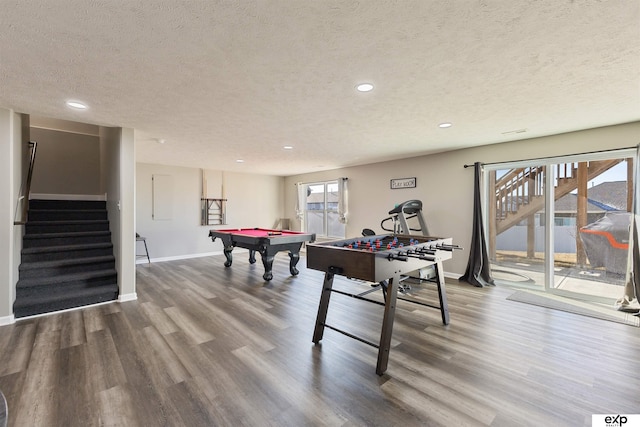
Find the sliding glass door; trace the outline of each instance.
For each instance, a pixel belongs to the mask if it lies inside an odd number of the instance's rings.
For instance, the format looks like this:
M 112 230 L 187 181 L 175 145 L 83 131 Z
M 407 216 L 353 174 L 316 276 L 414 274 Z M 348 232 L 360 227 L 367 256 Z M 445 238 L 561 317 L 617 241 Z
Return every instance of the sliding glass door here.
M 338 180 L 318 183 L 306 184 L 305 217 L 306 218 L 305 227 L 306 232 L 315 233 L 317 237 L 336 238 L 345 238 L 345 224 L 339 220 L 339 185 Z
M 544 279 L 546 228 L 545 180 L 545 165 L 524 165 L 497 169 L 489 171 L 489 189 L 495 189 L 489 192 L 489 233 L 489 256 L 492 263 L 493 278 L 499 282 L 544 288 Z
M 544 161 L 507 163 L 485 167 L 486 220 L 493 277 L 497 283 L 519 286 L 593 301 L 612 302 L 622 294 L 628 255 L 628 240 L 632 197 L 633 149 L 613 152 L 549 159 Z

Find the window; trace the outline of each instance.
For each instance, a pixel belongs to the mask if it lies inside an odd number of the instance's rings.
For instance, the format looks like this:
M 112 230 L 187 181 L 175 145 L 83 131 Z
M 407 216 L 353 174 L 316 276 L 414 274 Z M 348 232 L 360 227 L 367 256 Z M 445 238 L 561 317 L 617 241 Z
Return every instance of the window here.
M 298 184 L 303 186 L 304 208 L 304 217 L 305 231 L 309 233 L 315 233 L 317 237 L 338 238 L 345 238 L 345 213 L 346 209 L 342 208 L 341 198 L 345 200 L 344 195 L 344 191 L 339 188 L 344 179 L 339 180 L 306 184 Z

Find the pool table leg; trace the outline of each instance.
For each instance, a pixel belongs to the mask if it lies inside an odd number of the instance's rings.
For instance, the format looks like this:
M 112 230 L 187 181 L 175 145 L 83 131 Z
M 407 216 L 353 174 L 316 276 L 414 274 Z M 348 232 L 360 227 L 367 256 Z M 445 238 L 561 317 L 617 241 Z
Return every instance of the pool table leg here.
M 299 274 L 299 270 L 295 267 L 299 261 L 300 255 L 299 257 L 299 252 L 295 251 L 291 251 L 289 252 L 290 262 L 290 274 L 295 276 Z
M 233 259 L 232 258 L 232 252 L 234 247 L 232 245 L 230 246 L 224 246 L 223 252 L 225 257 L 226 257 L 226 261 L 224 264 L 225 267 L 230 267 L 232 264 Z
M 263 275 L 263 280 L 268 281 L 272 280 L 273 276 L 272 271 L 272 267 L 274 258 L 274 254 L 271 254 L 266 251 L 261 252 L 263 265 L 264 265 L 265 272 Z
M 256 261 L 255 254 L 255 250 L 251 249 L 249 251 L 249 260 L 250 264 L 254 264 Z
M 273 279 L 272 269 L 274 257 L 280 251 L 289 251 L 290 263 L 290 274 L 294 276 L 300 273 L 296 267 L 296 266 L 299 261 L 299 252 L 302 246 L 302 243 L 297 243 L 295 244 L 288 244 L 284 246 L 261 246 L 258 250 L 262 256 L 262 260 L 265 270 L 265 272 L 263 276 L 264 280 L 269 281 Z

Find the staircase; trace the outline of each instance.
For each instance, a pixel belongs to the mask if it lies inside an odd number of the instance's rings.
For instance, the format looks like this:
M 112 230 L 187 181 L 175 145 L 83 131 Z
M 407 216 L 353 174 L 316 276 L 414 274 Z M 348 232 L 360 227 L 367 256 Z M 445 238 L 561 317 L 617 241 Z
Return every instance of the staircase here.
M 543 166 L 531 167 L 513 169 L 499 178 L 495 179 L 494 190 L 494 198 L 489 207 L 495 211 L 491 215 L 496 218 L 495 234 L 499 234 L 544 208 L 544 178 L 547 167 Z M 580 181 L 578 175 L 578 163 L 568 163 L 566 164 L 554 165 L 556 181 L 554 195 L 557 200 L 578 188 Z M 588 162 L 585 176 L 581 179 L 591 180 L 626 159 L 612 159 L 614 160 L 592 161 Z
M 14 316 L 18 318 L 114 300 L 118 298 L 117 276 L 105 201 L 90 201 L 32 200 L 29 202 L 28 219 L 25 225 L 25 232 L 14 307 Z

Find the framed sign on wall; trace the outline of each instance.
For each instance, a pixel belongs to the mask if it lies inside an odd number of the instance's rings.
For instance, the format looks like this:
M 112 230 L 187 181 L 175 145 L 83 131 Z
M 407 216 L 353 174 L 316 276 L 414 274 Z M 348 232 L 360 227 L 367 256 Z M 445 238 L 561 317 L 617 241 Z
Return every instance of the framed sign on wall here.
M 405 178 L 391 179 L 390 182 L 390 188 L 392 189 L 415 188 L 416 186 L 416 177 L 412 177 L 410 178 Z

